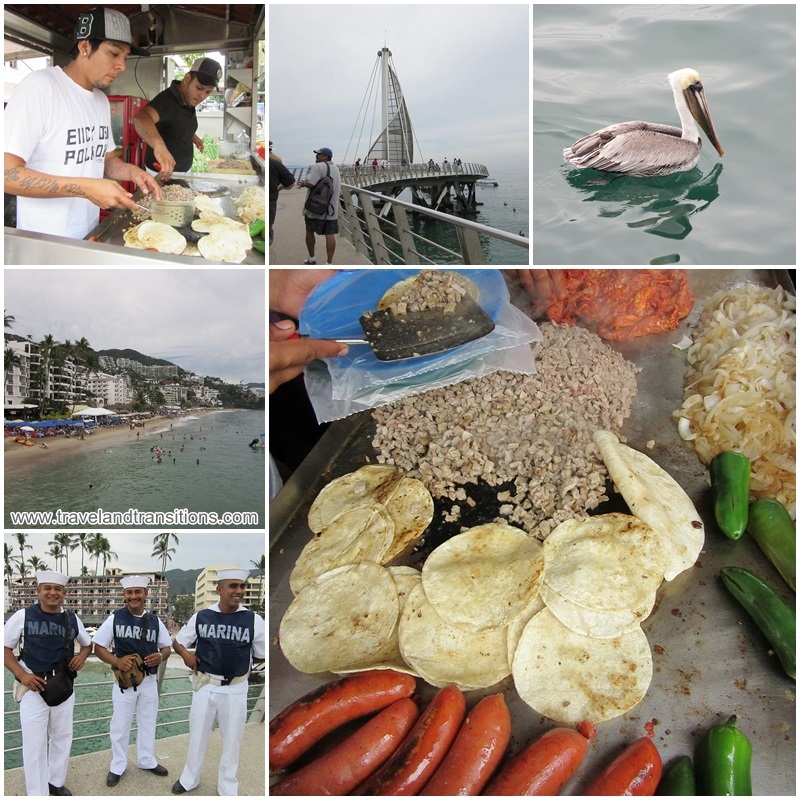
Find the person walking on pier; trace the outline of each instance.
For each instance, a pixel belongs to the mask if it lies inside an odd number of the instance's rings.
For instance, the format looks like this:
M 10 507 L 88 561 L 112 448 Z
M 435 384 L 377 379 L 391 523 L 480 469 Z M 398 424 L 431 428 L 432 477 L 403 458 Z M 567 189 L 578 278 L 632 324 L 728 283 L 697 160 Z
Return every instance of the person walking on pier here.
M 246 721 L 248 678 L 252 662 L 263 662 L 265 658 L 265 623 L 261 616 L 241 605 L 249 573 L 245 568 L 231 568 L 218 570 L 216 590 L 220 598 L 217 603 L 194 614 L 174 639 L 173 648 L 183 659 L 185 665 L 194 671 L 192 704 L 189 717 L 190 739 L 185 768 L 180 778 L 172 787 L 173 794 L 182 794 L 193 790 L 199 785 L 208 741 L 215 719 L 219 725 L 222 747 L 218 773 L 218 795 L 223 796 L 237 796 L 239 751 Z M 194 655 L 186 648 L 196 645 Z
M 314 186 L 329 175 L 333 182 L 333 191 L 324 211 L 313 211 L 304 206 L 305 227 L 306 227 L 305 241 L 309 257 L 303 264 L 312 265 L 317 263 L 315 256 L 316 235 L 325 236 L 327 263 L 332 264 L 336 246 L 335 235 L 339 233 L 338 223 L 339 201 L 341 190 L 341 178 L 338 167 L 332 162 L 333 153 L 329 148 L 324 147 L 314 151 L 317 160 L 310 168 L 305 178 L 297 183 L 298 188 L 305 187 L 309 189 L 306 206 L 311 198 Z
M 154 753 L 159 699 L 157 680 L 158 666 L 170 656 L 172 640 L 163 622 L 146 609 L 149 577 L 134 575 L 120 578 L 125 606 L 107 617 L 93 637 L 95 652 L 99 659 L 113 667 L 116 682 L 112 690 L 113 712 L 110 727 L 112 759 L 106 782 L 107 786 L 116 786 L 127 767 L 127 752 L 134 713 L 137 719 L 137 763 L 139 768 L 161 776 L 168 775 L 167 769 L 157 763 Z
M 63 608 L 68 576 L 52 571 L 40 571 L 36 573 L 38 602 L 13 614 L 4 625 L 4 665 L 15 676 L 14 697 L 19 703 L 23 764 L 27 796 L 69 796 L 73 794 L 64 786 L 73 736 L 73 711 L 75 703 L 73 684 L 75 673 L 82 669 L 91 651 L 91 640 L 77 614 Z M 12 651 L 22 642 L 19 659 Z M 75 640 L 81 647 L 79 654 L 74 654 Z

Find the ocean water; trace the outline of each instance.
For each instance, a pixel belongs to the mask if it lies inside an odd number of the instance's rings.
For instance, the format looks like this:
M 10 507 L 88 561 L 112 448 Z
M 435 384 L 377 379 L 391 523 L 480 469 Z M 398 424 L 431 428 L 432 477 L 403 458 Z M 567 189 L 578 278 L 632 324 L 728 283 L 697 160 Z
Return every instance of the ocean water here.
M 265 411 L 236 410 L 181 418 L 160 432 L 141 430 L 138 440 L 124 439 L 109 443 L 105 449 L 73 456 L 51 463 L 43 463 L 17 469 L 4 480 L 6 528 L 20 527 L 11 522 L 10 511 L 120 511 L 170 511 L 187 508 L 189 512 L 212 512 L 220 515 L 231 512 L 254 512 L 259 515 L 257 524 L 199 525 L 195 523 L 167 525 L 104 524 L 97 526 L 77 523 L 61 526 L 67 528 L 126 528 L 131 527 L 208 528 L 263 528 L 265 524 L 265 449 L 252 449 L 247 444 L 265 432 Z M 149 448 L 156 446 L 172 454 L 162 456 L 162 463 L 155 462 Z M 50 527 L 54 525 L 28 524 L 27 528 Z
M 796 151 L 795 6 L 791 5 L 533 5 L 533 151 L 532 220 L 533 264 L 589 264 L 776 265 L 795 264 L 795 155 Z M 562 149 L 585 135 L 610 124 L 634 119 L 680 125 L 666 74 L 690 66 L 700 73 L 714 124 L 725 154 L 721 159 L 704 135 L 700 162 L 693 171 L 655 178 L 604 177 L 604 173 L 576 168 L 563 162 Z

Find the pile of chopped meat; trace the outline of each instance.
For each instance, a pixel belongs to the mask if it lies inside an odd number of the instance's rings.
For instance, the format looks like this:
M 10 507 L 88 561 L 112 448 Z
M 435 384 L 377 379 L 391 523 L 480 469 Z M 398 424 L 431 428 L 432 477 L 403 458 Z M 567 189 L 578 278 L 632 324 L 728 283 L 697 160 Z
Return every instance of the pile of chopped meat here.
M 434 270 L 422 270 L 399 296 L 387 306 L 388 310 L 395 314 L 403 314 L 431 309 L 440 309 L 446 313 L 454 312 L 467 290 L 466 284 L 457 273 Z
M 497 495 L 500 517 L 543 540 L 554 526 L 569 518 L 582 516 L 605 499 L 607 473 L 592 437 L 598 428 L 619 432 L 635 398 L 637 368 L 586 329 L 545 323 L 542 327 L 543 341 L 536 346 L 538 375 L 499 372 L 410 397 L 372 411 L 378 426 L 373 440 L 378 462 L 395 465 L 422 481 L 435 497 L 455 501 L 446 519 L 458 520 L 461 502 L 475 507 L 471 492 L 479 481 L 495 488 L 513 483 L 513 490 L 501 489 Z
M 193 199 L 201 193 L 175 183 L 161 187 L 161 199 L 173 201 Z M 130 211 L 134 221 L 138 223 L 151 218 L 150 213 L 141 209 Z M 151 204 L 154 199 L 152 195 L 145 195 L 136 202 L 147 208 L 151 208 Z
M 689 288 L 685 270 L 591 270 L 563 269 L 564 291 L 552 299 L 547 310 L 548 317 L 555 322 L 572 325 L 578 323 L 593 330 L 605 339 L 623 341 L 648 334 L 675 329 L 681 320 L 690 313 L 695 299 Z

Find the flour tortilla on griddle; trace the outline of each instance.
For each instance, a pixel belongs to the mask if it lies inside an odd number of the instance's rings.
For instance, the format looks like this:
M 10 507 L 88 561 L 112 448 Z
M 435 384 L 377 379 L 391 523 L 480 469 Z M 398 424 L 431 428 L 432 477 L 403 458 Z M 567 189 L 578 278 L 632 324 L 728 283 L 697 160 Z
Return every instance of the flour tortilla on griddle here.
M 454 683 L 464 691 L 486 688 L 504 679 L 510 672 L 507 656 L 506 628 L 495 628 L 477 632 L 472 626 L 451 624 L 442 618 L 428 600 L 422 581 L 413 588 L 406 601 L 399 623 L 399 643 L 403 660 L 421 677 L 434 686 L 441 687 Z
M 336 568 L 320 576 L 302 590 L 290 605 L 281 621 L 279 639 L 283 653 L 292 665 L 301 672 L 312 673 L 341 670 L 365 662 L 383 649 L 394 633 L 398 620 L 399 604 L 396 584 L 386 568 L 370 561 Z
M 650 525 L 657 532 L 668 557 L 664 577 L 669 581 L 695 564 L 704 544 L 704 529 L 703 522 L 688 495 L 670 475 L 646 455 L 621 443 L 615 435 L 607 431 L 596 431 L 594 441 L 600 451 L 611 478 L 633 514 Z
M 653 665 L 649 644 L 641 628 L 612 639 L 602 639 L 580 635 L 563 625 L 548 609 L 543 609 L 527 624 L 517 647 L 513 662 L 513 674 L 516 689 L 522 699 L 537 712 L 556 722 L 571 725 L 587 720 L 595 724 L 624 714 L 640 702 L 648 690 L 652 677 Z
M 147 248 L 153 248 L 163 253 L 182 254 L 188 241 L 171 226 L 161 223 L 150 221 L 145 221 L 138 227 L 138 239 Z
M 584 520 L 567 520 L 556 527 L 548 536 L 543 545 L 547 566 L 545 582 L 550 588 L 574 603 L 598 611 L 628 611 L 638 609 L 652 597 L 662 582 L 665 565 L 664 550 L 657 534 L 649 525 L 633 516 L 619 513 L 592 516 Z
M 290 577 L 290 588 L 295 595 L 318 576 L 336 567 L 363 561 L 381 562 L 384 555 L 394 539 L 394 523 L 383 505 L 373 504 L 352 508 L 338 517 L 308 542 L 300 553 Z
M 522 531 L 504 523 L 487 523 L 473 528 L 446 541 L 430 554 L 423 567 L 422 574 L 426 595 L 439 614 L 450 623 L 473 625 L 478 629 L 494 628 L 505 626 L 523 611 L 540 589 L 545 571 L 545 555 L 539 541 L 530 538 Z

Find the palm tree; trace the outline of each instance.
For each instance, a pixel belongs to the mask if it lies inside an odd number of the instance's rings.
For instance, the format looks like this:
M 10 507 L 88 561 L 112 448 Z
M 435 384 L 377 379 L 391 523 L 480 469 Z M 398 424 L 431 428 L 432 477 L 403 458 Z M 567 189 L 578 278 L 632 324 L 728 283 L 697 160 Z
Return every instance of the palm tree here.
M 154 548 L 151 557 L 155 557 L 161 559 L 161 571 L 162 575 L 165 573 L 167 560 L 171 560 L 172 554 L 176 553 L 176 548 L 169 547 L 170 539 L 173 539 L 175 544 L 179 545 L 179 540 L 176 534 L 172 533 L 163 533 L 155 536 L 153 540 Z M 166 595 L 166 581 L 162 585 L 164 594 Z M 167 609 L 167 599 L 165 595 L 164 601 Z
M 66 532 L 64 533 L 54 535 L 54 541 L 61 545 L 66 568 L 66 574 L 69 575 L 69 565 L 68 556 L 69 552 L 77 548 L 77 543 L 74 539 L 74 534 Z
M 74 534 L 76 545 L 80 547 L 81 551 L 81 574 L 84 574 L 84 556 L 85 552 L 89 552 L 89 547 L 90 534 L 87 532 L 79 532 Z
M 19 558 L 16 563 L 17 568 L 20 580 L 23 580 L 28 577 L 28 562 L 23 559 L 24 558 Z
M 18 532 L 14 534 L 20 549 L 20 558 L 24 561 L 24 551 L 27 549 L 33 549 L 32 545 L 27 544 L 27 534 L 22 532 Z
M 263 553 L 259 561 L 251 560 L 250 561 L 254 568 L 259 569 L 259 576 L 263 578 L 266 569 L 265 562 L 265 556 Z
M 110 549 L 110 543 L 108 539 L 100 533 L 101 540 L 99 552 L 99 557 L 102 557 L 103 563 L 103 574 L 105 571 L 106 565 L 108 561 L 119 558 L 118 555 Z
M 43 415 L 50 384 L 50 367 L 52 359 L 52 354 L 57 343 L 52 334 L 46 334 L 44 338 L 39 342 L 39 359 L 38 368 L 35 374 L 35 382 L 39 391 L 40 411 L 40 416 Z
M 40 570 L 44 570 L 48 569 L 48 564 L 38 557 L 39 556 L 34 555 L 29 558 L 29 565 L 34 571 Z
M 57 571 L 60 569 L 60 563 L 64 557 L 64 553 L 61 544 L 54 540 L 47 543 L 50 545 L 50 550 L 47 551 L 47 555 L 53 556 L 55 563 Z
M 13 574 L 14 565 L 13 546 L 8 543 L 4 542 L 4 578 L 5 582 L 9 581 Z
M 4 328 L 11 328 L 16 320 L 13 315 L 6 314 L 4 309 Z
M 13 370 L 13 368 L 21 366 L 22 361 L 18 352 L 10 347 L 4 347 L 4 372 L 6 380 L 7 380 L 9 372 Z

